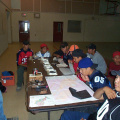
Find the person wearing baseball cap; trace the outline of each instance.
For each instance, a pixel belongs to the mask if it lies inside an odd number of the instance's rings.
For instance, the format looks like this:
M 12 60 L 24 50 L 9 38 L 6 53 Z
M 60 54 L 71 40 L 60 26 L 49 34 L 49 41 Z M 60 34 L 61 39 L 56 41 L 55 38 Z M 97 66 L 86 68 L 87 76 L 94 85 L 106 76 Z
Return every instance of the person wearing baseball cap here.
M 110 62 L 108 69 L 108 75 L 107 76 L 110 81 L 112 86 L 114 86 L 114 82 L 115 76 L 112 75 L 111 72 L 113 70 L 119 71 L 120 69 L 120 52 L 118 51 L 114 51 L 116 52 L 113 52 L 112 56 L 113 62 Z
M 72 60 L 74 59 L 69 60 L 71 59 L 68 60 L 69 67 L 73 74 L 75 74 L 74 67 L 74 66 L 78 65 Z M 80 48 L 76 45 L 71 45 L 69 51 L 72 56 L 72 52 L 77 49 L 78 49 Z
M 98 65 L 93 63 L 91 59 L 92 58 L 85 57 L 87 58 L 84 58 L 81 60 L 80 61 L 78 65 L 78 66 L 80 69 L 81 76 L 85 81 L 89 82 L 89 86 L 94 90 L 92 91 L 96 91 L 96 90 L 105 86 L 107 86 L 111 87 L 111 85 L 109 81 L 105 75 L 101 72 L 97 70 L 96 69 Z
M 42 49 L 40 51 L 36 53 L 36 56 L 41 57 L 51 57 L 51 55 L 49 51 L 48 50 L 48 46 L 44 43 L 40 45 L 40 49 Z
M 120 71 L 111 71 L 111 73 L 112 75 L 117 76 L 115 80 L 115 89 L 111 89 L 110 87 L 106 86 L 103 87 L 96 90 L 93 96 L 94 97 L 97 99 L 103 99 L 104 101 L 103 103 L 97 112 L 91 114 L 77 111 L 66 111 L 61 115 L 61 119 L 59 120 L 119 120 L 120 118 Z M 93 66 L 95 67 L 94 63 L 93 65 L 92 63 L 92 68 Z
M 86 57 L 88 56 L 84 53 L 83 52 L 81 49 L 76 49 L 72 52 L 73 60 L 73 64 L 74 72 L 81 81 L 85 82 L 87 81 L 84 81 L 81 77 L 81 75 L 79 71 L 78 64 L 81 59 Z M 70 69 L 72 69 L 71 66 Z
M 107 66 L 105 61 L 101 54 L 97 51 L 96 50 L 96 45 L 92 43 L 87 46 L 88 50 L 87 57 L 88 57 L 92 59 L 93 63 L 98 64 L 98 67 L 96 69 L 100 71 L 104 74 L 107 72 Z
M 23 74 L 24 76 L 24 72 L 27 68 L 27 61 L 30 56 L 33 56 L 33 52 L 29 47 L 30 44 L 29 41 L 25 40 L 24 42 L 23 40 L 23 48 L 21 48 L 17 54 L 17 86 L 16 91 L 20 91 L 22 87 L 22 84 L 24 79 Z
M 71 53 L 71 55 L 73 51 L 77 49 L 78 49 L 80 48 L 76 45 L 71 45 L 69 50 Z

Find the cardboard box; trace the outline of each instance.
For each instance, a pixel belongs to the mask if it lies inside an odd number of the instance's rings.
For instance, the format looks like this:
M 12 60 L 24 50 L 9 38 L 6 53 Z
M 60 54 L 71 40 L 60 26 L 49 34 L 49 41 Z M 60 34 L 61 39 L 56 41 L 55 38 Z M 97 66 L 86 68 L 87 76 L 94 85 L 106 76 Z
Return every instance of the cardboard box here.
M 43 75 L 41 74 L 33 75 L 35 74 L 29 74 L 29 80 L 30 82 L 34 82 L 36 80 L 43 81 Z

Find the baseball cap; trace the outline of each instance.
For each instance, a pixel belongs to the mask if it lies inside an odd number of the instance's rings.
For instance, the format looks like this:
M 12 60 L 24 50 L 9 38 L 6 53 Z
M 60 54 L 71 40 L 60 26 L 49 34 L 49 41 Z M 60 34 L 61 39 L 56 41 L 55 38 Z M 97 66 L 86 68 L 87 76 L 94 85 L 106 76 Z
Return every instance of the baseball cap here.
M 29 41 L 28 40 L 24 40 L 23 43 L 25 45 L 30 45 Z
M 80 57 L 84 58 L 88 56 L 84 53 L 83 52 L 81 49 L 77 49 L 73 51 L 72 54 L 73 57 Z
M 88 45 L 87 48 L 90 49 L 95 49 L 96 51 L 96 45 L 92 43 Z
M 78 49 L 80 48 L 76 45 L 71 45 L 69 51 L 73 51 L 77 49 Z
M 48 51 L 48 46 L 44 43 L 40 45 L 40 48 L 46 47 Z
M 81 68 L 86 68 L 91 67 L 89 68 L 95 69 L 98 65 L 93 63 L 91 59 L 87 57 L 85 58 L 83 58 L 83 59 L 79 61 L 78 67 Z
M 112 70 L 111 73 L 113 76 L 119 75 L 120 77 L 120 71 L 118 71 Z
M 117 55 L 119 55 L 120 57 L 120 52 L 119 51 L 115 51 L 113 54 L 113 58 Z

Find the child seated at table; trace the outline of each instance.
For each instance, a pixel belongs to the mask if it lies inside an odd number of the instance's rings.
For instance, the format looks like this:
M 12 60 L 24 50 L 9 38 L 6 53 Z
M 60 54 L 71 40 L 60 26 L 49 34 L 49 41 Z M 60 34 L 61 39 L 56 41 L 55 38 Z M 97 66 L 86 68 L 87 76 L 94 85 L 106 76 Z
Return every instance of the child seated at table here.
M 111 72 L 113 70 L 119 71 L 120 69 L 120 52 L 119 51 L 115 51 L 112 56 L 113 60 L 114 61 L 109 64 L 108 75 L 107 76 L 110 81 L 112 86 L 114 86 L 114 82 L 115 76 L 112 75 Z
M 70 52 L 68 48 L 68 44 L 65 43 L 67 42 L 63 42 L 60 46 L 60 50 L 59 51 L 61 50 L 63 54 L 59 54 L 59 52 L 57 51 L 52 55 L 58 57 L 63 58 L 64 64 L 65 62 L 68 66 L 68 60 L 72 60 L 72 54 L 71 56 Z
M 37 51 L 36 56 L 41 57 L 51 57 L 51 55 L 49 51 L 48 50 L 48 46 L 47 45 L 43 43 L 43 44 L 40 45 L 41 52 L 40 50 L 38 53 Z
M 76 65 L 74 66 L 79 65 L 73 61 L 73 58 L 72 60 L 68 60 L 69 67 L 72 73 L 75 74 L 75 69 L 74 71 L 73 65 Z M 72 55 L 73 51 L 77 49 L 78 49 L 80 48 L 76 45 L 71 45 L 69 50 L 71 55 Z
M 72 52 L 73 60 L 73 66 L 75 73 L 80 80 L 84 82 L 87 82 L 83 80 L 81 76 L 80 71 L 78 67 L 78 64 L 80 60 L 83 60 L 81 59 L 86 57 L 88 56 L 84 53 L 83 52 L 81 49 L 77 49 Z
M 53 53 L 53 57 L 62 58 L 63 58 L 64 54 L 61 48 L 61 46 L 62 45 L 64 45 L 68 51 L 68 48 L 69 50 L 68 43 L 66 42 L 62 42 L 61 45 L 60 44 L 60 49 L 56 51 Z
M 119 106 L 120 102 L 120 72 L 116 71 L 115 70 L 112 74 L 117 76 L 115 80 L 115 88 L 114 90 L 110 88 L 107 86 L 101 88 L 95 91 L 97 92 L 94 93 L 94 97 L 98 99 L 104 99 L 104 103 L 103 104 L 98 111 L 92 114 L 76 111 L 66 111 L 61 115 L 61 119 L 59 120 L 119 120 L 120 118 L 120 104 Z
M 105 75 L 101 72 L 95 69 L 97 66 L 97 64 L 94 64 L 91 59 L 86 57 L 87 58 L 83 58 L 82 61 L 81 59 L 78 65 L 79 69 L 80 67 L 80 72 L 81 76 L 83 79 L 83 80 L 87 81 L 87 82 L 89 85 L 93 90 L 93 91 L 97 91 L 96 90 L 105 86 L 107 86 L 111 87 L 110 81 L 109 81 Z

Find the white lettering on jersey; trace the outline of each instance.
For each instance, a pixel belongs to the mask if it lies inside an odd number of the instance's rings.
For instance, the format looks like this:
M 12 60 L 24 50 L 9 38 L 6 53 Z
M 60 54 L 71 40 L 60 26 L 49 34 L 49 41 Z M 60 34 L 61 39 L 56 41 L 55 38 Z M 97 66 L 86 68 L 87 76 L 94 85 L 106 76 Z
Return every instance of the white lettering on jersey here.
M 102 76 L 100 79 L 100 83 L 104 84 L 102 83 L 104 83 L 104 78 Z
M 22 64 L 25 64 L 27 62 L 27 58 L 23 58 L 22 60 Z
M 104 82 L 104 78 L 102 77 L 96 76 L 94 79 L 95 82 L 99 82 L 103 84 Z
M 98 76 L 96 76 L 94 80 L 95 82 L 99 82 L 100 81 L 100 77 Z
M 109 108 L 109 103 L 107 99 L 102 106 L 100 108 L 97 113 L 97 120 L 102 120 L 105 114 L 108 112 Z

